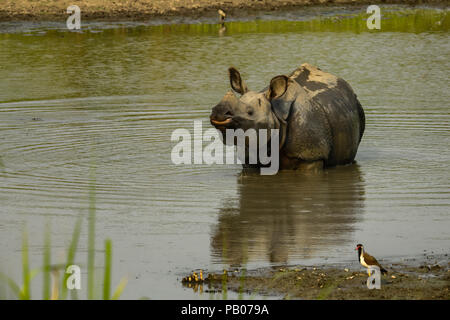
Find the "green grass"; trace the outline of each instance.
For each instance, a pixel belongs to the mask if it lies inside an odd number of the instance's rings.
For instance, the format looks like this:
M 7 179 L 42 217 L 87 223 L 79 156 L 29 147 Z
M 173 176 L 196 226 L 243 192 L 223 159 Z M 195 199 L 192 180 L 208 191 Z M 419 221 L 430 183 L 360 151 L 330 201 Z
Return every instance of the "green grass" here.
M 238 292 L 238 300 L 243 300 L 244 298 L 245 278 L 246 280 L 246 268 L 244 268 L 241 270 L 241 274 L 239 279 L 240 283 L 239 289 Z
M 89 205 L 88 228 L 88 299 L 94 299 L 94 289 L 95 281 L 94 283 L 95 271 L 95 214 L 96 210 L 95 203 L 95 186 L 94 169 L 91 169 L 90 174 L 91 175 L 89 191 Z
M 127 278 L 125 277 L 123 277 L 116 288 L 111 298 L 113 300 L 118 300 L 123 291 L 127 284 Z
M 50 298 L 50 281 L 51 253 L 51 226 L 49 221 L 47 221 L 45 229 L 44 247 L 43 258 L 43 291 L 42 296 L 44 300 L 49 300 Z
M 6 282 L 9 286 L 12 291 L 19 299 L 24 300 L 31 300 L 31 288 L 30 284 L 32 279 L 38 274 L 40 270 L 36 269 L 30 270 L 29 262 L 28 247 L 28 235 L 25 225 L 22 235 L 22 272 L 23 284 L 21 288 L 13 279 L 9 277 L 4 273 L 0 272 L 0 279 Z
M 23 283 L 22 296 L 24 300 L 28 300 L 31 298 L 30 289 L 30 272 L 29 267 L 28 246 L 28 238 L 26 228 L 23 232 L 22 247 L 22 267 Z
M 23 230 L 22 241 L 22 279 L 23 283 L 21 287 L 18 283 L 4 273 L 0 272 L 0 281 L 4 281 L 8 286 L 12 292 L 20 300 L 31 300 L 31 282 L 36 275 L 42 272 L 43 278 L 42 299 L 46 300 L 55 299 L 67 299 L 68 295 L 68 289 L 66 284 L 70 274 L 65 272 L 68 266 L 75 264 L 75 259 L 82 226 L 82 219 L 81 217 L 76 220 L 71 241 L 67 251 L 66 263 L 55 265 L 51 265 L 51 229 L 49 221 L 46 225 L 43 250 L 43 258 L 42 267 L 37 269 L 30 269 L 29 258 L 28 233 L 25 225 Z M 95 190 L 94 183 L 91 183 L 89 197 L 88 230 L 88 286 L 87 299 L 99 299 L 95 294 L 95 221 Z M 111 287 L 112 263 L 112 241 L 108 238 L 105 242 L 104 270 L 103 283 L 103 293 L 102 298 L 105 300 L 113 299 L 114 300 L 119 299 L 123 291 L 127 284 L 127 277 L 122 278 L 111 296 Z M 77 290 L 71 290 L 73 299 L 78 299 Z
M 66 267 L 74 264 L 75 256 L 78 244 L 79 237 L 81 232 L 81 225 L 82 221 L 81 218 L 78 218 L 77 222 L 76 222 L 72 236 L 72 239 L 68 249 Z M 62 299 L 66 299 L 67 295 L 67 287 L 63 284 L 67 283 L 67 280 L 70 275 L 68 273 L 64 273 L 61 290 L 61 297 Z
M 324 300 L 329 299 L 329 297 L 334 290 L 338 287 L 339 283 L 339 281 L 333 281 L 335 282 L 330 282 L 326 283 L 322 289 L 320 291 L 317 297 L 315 298 L 318 300 Z
M 111 269 L 111 259 L 112 253 L 111 242 L 110 238 L 105 241 L 105 267 L 104 272 L 103 293 L 103 300 L 108 300 L 110 299 L 110 295 Z

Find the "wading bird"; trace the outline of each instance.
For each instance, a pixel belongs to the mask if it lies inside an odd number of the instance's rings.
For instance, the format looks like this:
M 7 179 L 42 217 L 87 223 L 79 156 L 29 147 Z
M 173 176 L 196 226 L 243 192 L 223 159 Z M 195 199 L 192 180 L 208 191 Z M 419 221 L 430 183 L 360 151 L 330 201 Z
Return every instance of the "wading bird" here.
M 364 251 L 364 248 L 362 244 L 357 244 L 355 250 L 358 250 L 358 259 L 361 265 L 362 265 L 367 268 L 368 268 L 368 273 L 370 276 L 370 267 L 375 266 L 379 267 L 380 270 L 382 274 L 387 274 L 387 270 L 384 269 L 373 256 Z

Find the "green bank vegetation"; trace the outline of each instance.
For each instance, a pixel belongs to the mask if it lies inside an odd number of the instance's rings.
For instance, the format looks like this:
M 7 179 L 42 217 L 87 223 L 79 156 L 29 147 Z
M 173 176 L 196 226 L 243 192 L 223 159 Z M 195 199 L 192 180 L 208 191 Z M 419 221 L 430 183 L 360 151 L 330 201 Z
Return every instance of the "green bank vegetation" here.
M 384 32 L 406 32 L 411 33 L 434 32 L 448 32 L 450 28 L 450 9 L 422 8 L 406 9 L 394 8 L 381 8 L 381 30 L 368 30 L 367 25 L 367 18 L 371 15 L 364 12 L 321 16 L 313 16 L 299 20 L 268 20 L 258 19 L 250 21 L 237 21 L 227 22 L 223 25 L 215 23 L 189 24 L 163 24 L 151 26 L 143 24 L 120 24 L 115 28 L 99 29 L 103 31 L 98 34 L 98 27 L 94 27 L 87 24 L 82 24 L 82 32 L 71 32 L 64 28 L 45 30 L 46 37 L 58 37 L 60 41 L 66 41 L 70 42 L 84 39 L 86 35 L 95 36 L 110 35 L 117 38 L 143 34 L 164 36 L 172 34 L 201 35 L 224 35 L 259 33 L 269 33 L 330 32 L 347 32 L 358 33 L 369 32 L 373 33 Z M 0 33 L 0 39 L 22 37 L 24 34 L 10 33 Z M 61 32 L 70 34 L 70 37 L 61 38 Z M 24 35 L 34 34 L 33 30 Z
M 406 32 L 417 33 L 431 31 L 449 31 L 450 27 L 450 11 L 430 8 L 420 9 L 382 10 L 381 17 L 381 30 L 369 30 L 367 27 L 367 19 L 369 15 L 365 13 L 334 15 L 296 21 L 259 20 L 240 22 L 228 22 L 223 25 L 217 24 L 185 24 L 163 25 L 150 27 L 152 33 L 160 33 L 217 34 L 223 28 L 224 35 L 229 34 L 252 33 L 278 33 L 301 32 L 352 32 L 356 33 L 367 32 Z
M 28 300 L 32 299 L 31 290 L 31 282 L 38 274 L 42 273 L 43 278 L 42 297 L 39 299 L 48 300 L 64 300 L 68 298 L 68 292 L 67 283 L 70 273 L 66 273 L 67 266 L 76 264 L 76 256 L 82 225 L 82 220 L 80 216 L 76 221 L 70 244 L 67 250 L 66 262 L 62 264 L 51 264 L 51 229 L 48 222 L 45 229 L 45 234 L 42 267 L 33 269 L 31 268 L 29 260 L 29 246 L 28 233 L 25 226 L 22 238 L 22 285 L 4 273 L 0 271 L 0 281 L 5 282 L 17 298 L 23 300 Z M 95 275 L 95 215 L 96 211 L 95 206 L 95 188 L 93 183 L 91 183 L 89 194 L 88 235 L 88 255 L 87 262 L 88 278 L 87 299 L 93 299 L 114 300 L 119 298 L 123 291 L 127 283 L 127 278 L 123 277 L 111 295 L 112 249 L 112 243 L 110 239 L 105 239 L 105 244 L 103 274 L 103 289 L 102 296 L 97 295 L 95 289 L 96 280 Z M 77 290 L 71 290 L 71 299 L 78 299 Z

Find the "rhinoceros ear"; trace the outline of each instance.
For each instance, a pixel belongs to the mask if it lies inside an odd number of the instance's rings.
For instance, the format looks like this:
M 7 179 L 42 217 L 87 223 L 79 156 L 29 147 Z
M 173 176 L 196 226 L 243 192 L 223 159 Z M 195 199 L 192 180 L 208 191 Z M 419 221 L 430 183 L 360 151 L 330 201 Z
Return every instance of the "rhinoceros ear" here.
M 269 100 L 282 96 L 285 92 L 288 86 L 288 84 L 289 78 L 283 75 L 280 75 L 273 78 L 270 83 L 269 92 Z
M 289 78 L 283 75 L 281 75 L 273 78 L 271 81 L 268 93 L 268 98 L 271 103 L 272 109 L 278 119 L 282 121 L 286 121 L 289 115 L 292 103 L 291 99 L 287 99 L 286 97 L 282 97 L 286 91 L 288 87 L 289 82 Z
M 248 89 L 246 85 L 241 78 L 239 71 L 235 68 L 233 67 L 228 68 L 229 73 L 230 83 L 233 90 L 238 93 L 242 95 L 246 93 Z

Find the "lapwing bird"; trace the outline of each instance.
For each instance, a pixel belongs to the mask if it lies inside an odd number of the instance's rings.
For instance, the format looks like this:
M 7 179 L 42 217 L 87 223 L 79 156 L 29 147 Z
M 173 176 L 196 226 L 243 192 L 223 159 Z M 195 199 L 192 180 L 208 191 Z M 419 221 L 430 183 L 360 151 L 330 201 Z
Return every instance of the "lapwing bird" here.
M 373 256 L 364 251 L 364 248 L 362 244 L 357 244 L 355 250 L 358 250 L 358 259 L 361 265 L 369 269 L 368 270 L 369 276 L 370 274 L 369 267 L 371 266 L 375 266 L 379 267 L 382 274 L 387 274 L 387 270 L 384 269 Z

